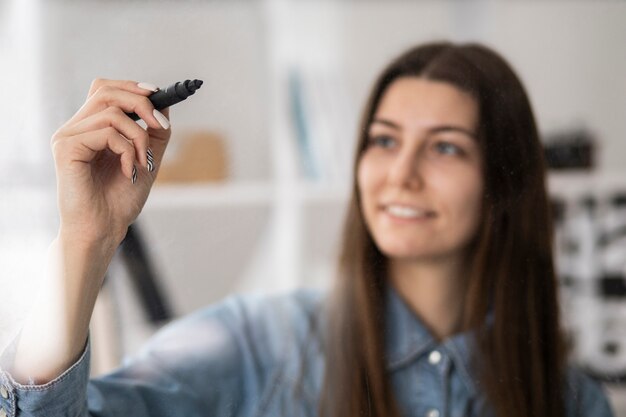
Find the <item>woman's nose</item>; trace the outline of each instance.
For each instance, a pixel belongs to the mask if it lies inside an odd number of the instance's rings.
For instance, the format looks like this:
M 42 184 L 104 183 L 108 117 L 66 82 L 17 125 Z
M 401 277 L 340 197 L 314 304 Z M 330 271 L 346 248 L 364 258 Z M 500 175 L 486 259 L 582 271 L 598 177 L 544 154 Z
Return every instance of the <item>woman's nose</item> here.
M 393 185 L 415 188 L 420 188 L 423 184 L 423 179 L 420 171 L 421 165 L 419 151 L 404 151 L 397 154 L 391 163 L 388 174 L 388 182 Z

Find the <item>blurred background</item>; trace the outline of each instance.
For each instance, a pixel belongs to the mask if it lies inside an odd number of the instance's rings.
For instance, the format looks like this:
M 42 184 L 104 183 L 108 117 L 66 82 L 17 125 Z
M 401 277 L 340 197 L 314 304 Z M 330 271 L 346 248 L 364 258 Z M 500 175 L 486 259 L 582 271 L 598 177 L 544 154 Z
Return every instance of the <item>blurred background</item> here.
M 94 375 L 109 370 L 167 321 L 237 292 L 278 291 L 301 286 L 324 287 L 330 283 L 351 179 L 351 165 L 357 121 L 373 78 L 389 60 L 413 45 L 430 40 L 478 41 L 496 49 L 514 66 L 526 86 L 536 113 L 550 168 L 548 180 L 556 218 L 556 253 L 564 321 L 574 361 L 605 382 L 618 415 L 626 416 L 626 280 L 626 3 L 619 1 L 505 1 L 209 0 L 188 1 L 4 0 L 0 2 L 0 79 L 3 85 L 0 103 L 0 282 L 3 301 L 0 305 L 0 349 L 15 336 L 37 289 L 47 249 L 57 230 L 54 164 L 49 145 L 50 137 L 82 104 L 93 78 L 133 79 L 163 86 L 190 78 L 205 80 L 200 92 L 172 109 L 173 138 L 156 185 L 146 206 L 111 265 L 93 319 Z

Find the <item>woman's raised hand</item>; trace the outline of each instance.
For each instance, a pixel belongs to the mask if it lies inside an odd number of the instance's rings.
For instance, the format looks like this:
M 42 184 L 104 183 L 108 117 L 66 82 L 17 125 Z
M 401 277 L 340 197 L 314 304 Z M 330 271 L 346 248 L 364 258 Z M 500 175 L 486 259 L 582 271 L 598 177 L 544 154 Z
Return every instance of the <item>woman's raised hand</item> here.
M 127 228 L 141 212 L 155 178 L 171 134 L 166 110 L 162 113 L 155 109 L 147 97 L 157 89 L 153 85 L 142 83 L 97 79 L 92 84 L 86 101 L 76 114 L 53 135 L 51 143 L 55 162 L 58 202 L 60 214 L 60 233 L 86 242 L 117 246 L 126 234 Z M 134 112 L 146 122 L 148 127 L 146 131 L 124 113 Z
M 55 160 L 58 202 L 61 223 L 59 233 L 49 248 L 48 259 L 38 297 L 24 323 L 17 346 L 13 366 L 13 376 L 20 382 L 32 381 L 43 383 L 50 381 L 69 368 L 77 359 L 85 348 L 90 320 L 98 293 L 110 262 L 129 225 L 138 216 L 146 201 L 170 137 L 168 117 L 156 111 L 147 97 L 155 90 L 154 86 L 127 81 L 95 80 L 91 86 L 87 100 L 78 112 L 54 134 L 51 144 Z M 145 130 L 124 113 L 135 112 L 149 127 Z

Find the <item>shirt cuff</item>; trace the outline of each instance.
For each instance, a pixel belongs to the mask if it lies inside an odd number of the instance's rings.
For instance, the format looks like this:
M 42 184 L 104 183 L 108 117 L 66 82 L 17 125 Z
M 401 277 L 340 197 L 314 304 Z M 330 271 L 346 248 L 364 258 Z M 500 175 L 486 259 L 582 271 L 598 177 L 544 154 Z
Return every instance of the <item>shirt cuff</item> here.
M 89 378 L 90 360 L 90 348 L 88 340 L 82 353 L 76 362 L 60 375 L 54 379 L 44 384 L 22 384 L 14 380 L 9 372 L 0 367 L 0 417 L 8 416 L 12 417 L 16 416 L 18 411 L 20 416 L 41 416 L 52 417 L 70 415 L 87 415 L 86 404 L 86 389 Z

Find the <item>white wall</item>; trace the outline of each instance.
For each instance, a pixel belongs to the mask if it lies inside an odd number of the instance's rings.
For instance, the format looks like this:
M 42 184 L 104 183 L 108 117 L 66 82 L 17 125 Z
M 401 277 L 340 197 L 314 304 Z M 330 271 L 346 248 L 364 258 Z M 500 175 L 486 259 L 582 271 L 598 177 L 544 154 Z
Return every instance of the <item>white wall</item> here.
M 177 131 L 200 128 L 219 131 L 227 138 L 232 157 L 231 177 L 238 179 L 267 178 L 269 174 L 266 123 L 266 60 L 264 52 L 263 25 L 259 7 L 249 2 L 101 2 L 97 1 L 71 2 L 41 2 L 44 21 L 40 28 L 43 56 L 44 101 L 46 105 L 46 130 L 53 131 L 77 110 L 84 100 L 91 80 L 95 78 L 129 79 L 151 82 L 163 87 L 188 78 L 198 78 L 204 81 L 203 87 L 192 98 L 172 109 L 171 116 L 175 128 L 172 144 L 175 149 Z

